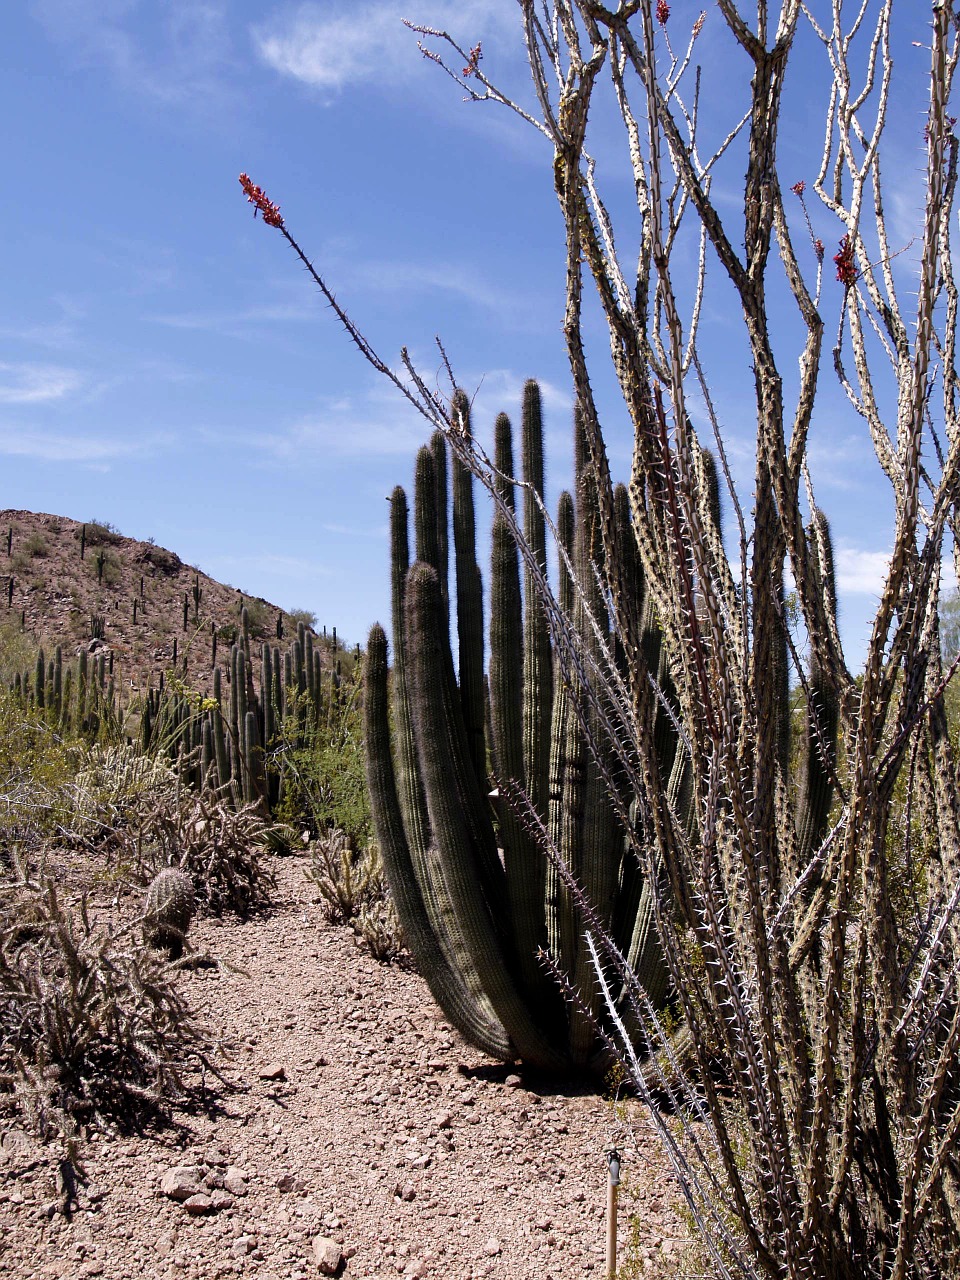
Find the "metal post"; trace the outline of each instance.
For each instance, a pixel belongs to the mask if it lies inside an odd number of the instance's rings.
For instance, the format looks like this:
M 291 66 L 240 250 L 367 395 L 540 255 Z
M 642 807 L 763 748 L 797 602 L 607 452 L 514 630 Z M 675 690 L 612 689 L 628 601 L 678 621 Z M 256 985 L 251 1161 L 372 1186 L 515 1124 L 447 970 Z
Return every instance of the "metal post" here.
M 613 1149 L 607 1153 L 609 1176 L 607 1191 L 607 1234 L 606 1257 L 606 1280 L 615 1280 L 617 1268 L 617 1232 L 618 1198 L 620 1179 L 620 1157 L 617 1150 Z

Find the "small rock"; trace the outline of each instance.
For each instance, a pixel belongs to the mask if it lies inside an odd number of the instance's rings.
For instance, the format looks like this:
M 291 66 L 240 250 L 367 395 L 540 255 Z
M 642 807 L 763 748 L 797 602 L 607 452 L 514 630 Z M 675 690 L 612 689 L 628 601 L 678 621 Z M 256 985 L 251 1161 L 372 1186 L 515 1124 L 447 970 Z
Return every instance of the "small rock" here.
M 190 1196 L 183 1201 L 183 1206 L 186 1211 L 193 1216 L 200 1216 L 212 1211 L 214 1207 L 211 1197 L 202 1193 L 198 1193 Z
M 552 1220 L 548 1217 L 541 1217 L 536 1220 L 534 1225 L 537 1230 L 544 1231 L 549 1230 L 552 1225 Z
M 399 1192 L 400 1199 L 406 1202 L 412 1202 L 416 1196 L 416 1189 L 412 1183 L 405 1183 L 402 1187 Z
M 256 1239 L 251 1235 L 245 1234 L 234 1239 L 231 1245 L 231 1252 L 237 1257 L 244 1257 L 248 1254 L 252 1253 L 256 1247 Z
M 500 1240 L 494 1236 L 490 1236 L 483 1247 L 483 1252 L 489 1257 L 494 1257 L 500 1254 L 502 1248 Z
M 342 1254 L 340 1246 L 334 1241 L 327 1237 L 320 1235 L 313 1238 L 312 1249 L 313 1257 L 322 1275 L 335 1275 L 342 1261 Z
M 224 1190 L 216 1190 L 210 1196 L 212 1211 L 221 1211 L 229 1209 L 235 1204 L 234 1197 Z
M 287 1078 L 285 1067 L 282 1063 L 274 1062 L 261 1069 L 259 1073 L 259 1079 L 267 1081 L 285 1081 Z
M 176 1166 L 166 1171 L 162 1176 L 160 1187 L 162 1194 L 172 1199 L 183 1202 L 192 1196 L 201 1193 L 202 1170 L 196 1166 Z
M 510 1088 L 520 1088 L 522 1085 L 522 1081 L 519 1075 L 511 1074 L 505 1078 L 504 1083 L 505 1087 Z
M 158 1254 L 162 1257 L 167 1257 L 174 1249 L 175 1243 L 172 1237 L 168 1236 L 161 1236 L 155 1243 L 155 1248 Z
M 450 1111 L 445 1111 L 438 1116 L 436 1123 L 439 1130 L 449 1130 L 452 1126 L 452 1117 Z
M 291 1173 L 285 1173 L 278 1178 L 276 1185 L 281 1192 L 289 1192 L 294 1191 L 297 1187 L 297 1178 Z

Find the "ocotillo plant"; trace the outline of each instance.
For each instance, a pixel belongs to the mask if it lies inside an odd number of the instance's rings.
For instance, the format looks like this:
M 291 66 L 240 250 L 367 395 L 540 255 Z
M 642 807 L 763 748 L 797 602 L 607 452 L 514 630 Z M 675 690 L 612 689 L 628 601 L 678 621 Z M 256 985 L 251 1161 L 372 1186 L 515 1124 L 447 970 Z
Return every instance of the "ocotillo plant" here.
M 597 1056 L 599 1010 L 584 924 L 601 928 L 614 939 L 656 1002 L 663 1003 L 670 984 L 654 926 L 654 901 L 616 819 L 630 804 L 602 747 L 604 707 L 585 704 L 577 680 L 555 668 L 548 623 L 534 579 L 546 573 L 542 420 L 538 387 L 525 387 L 522 423 L 523 534 L 528 550 L 522 576 L 517 550 L 511 427 L 504 414 L 496 421 L 495 475 L 501 502 L 492 530 L 488 700 L 483 681 L 483 590 L 477 566 L 471 477 L 455 458 L 451 483 L 456 575 L 454 619 L 443 578 L 448 511 L 437 506 L 446 471 L 444 443 L 439 435 L 417 457 L 414 510 L 416 562 L 410 567 L 407 498 L 399 487 L 391 498 L 391 563 L 394 639 L 392 701 L 389 705 L 385 632 L 378 625 L 369 636 L 365 710 L 369 785 L 376 830 L 389 882 L 409 944 L 445 1013 L 467 1038 L 493 1056 L 547 1067 L 586 1066 Z M 602 582 L 601 509 L 582 430 L 575 430 L 575 502 L 563 494 L 557 526 L 561 557 L 560 603 L 584 640 L 584 663 L 623 669 L 627 659 L 608 618 Z M 668 667 L 631 534 L 629 501 L 622 485 L 616 491 L 613 535 L 624 548 L 620 606 L 635 617 L 648 664 L 660 673 L 661 703 L 656 706 L 659 782 L 677 809 L 690 803 L 688 779 L 676 724 Z M 823 710 L 824 688 L 811 677 L 820 710 L 804 736 L 797 841 L 808 853 L 822 838 L 831 802 L 835 711 Z M 702 455 L 698 500 L 703 521 L 719 533 L 719 491 L 711 457 Z M 577 997 L 566 1005 L 537 959 L 547 951 Z M 789 691 L 784 674 L 779 745 L 785 770 L 790 758 Z M 824 589 L 832 591 L 833 571 L 824 521 L 816 527 Z M 554 844 L 572 881 L 569 888 L 548 868 L 539 837 Z M 524 791 L 530 813 L 490 793 L 498 780 L 508 792 Z M 452 407 L 461 432 L 470 432 L 468 401 L 458 392 Z M 692 909 L 682 885 L 675 886 L 676 910 L 681 916 Z M 450 632 L 457 627 L 460 676 L 455 675 Z M 785 628 L 780 660 L 787 671 Z

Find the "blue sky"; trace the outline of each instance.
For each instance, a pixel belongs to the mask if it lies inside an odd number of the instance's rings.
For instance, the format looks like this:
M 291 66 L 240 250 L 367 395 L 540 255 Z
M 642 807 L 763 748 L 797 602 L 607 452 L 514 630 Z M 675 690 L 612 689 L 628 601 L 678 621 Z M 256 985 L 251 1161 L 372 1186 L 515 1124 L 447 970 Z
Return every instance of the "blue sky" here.
M 113 522 L 128 536 L 155 539 L 218 578 L 290 608 L 306 607 L 352 642 L 389 614 L 385 495 L 409 478 L 426 427 L 354 352 L 280 237 L 253 220 L 236 178 L 244 170 L 265 189 L 346 308 L 391 362 L 405 343 L 426 371 L 438 368 L 433 336 L 441 333 L 462 385 L 476 394 L 477 427 L 491 423 L 498 409 L 516 413 L 523 380 L 535 375 L 544 389 L 553 490 L 567 481 L 571 403 L 562 341 L 562 245 L 547 143 L 502 109 L 463 103 L 455 86 L 421 58 L 400 16 L 449 27 L 469 46 L 482 39 L 485 69 L 526 96 L 528 81 L 514 0 L 359 0 L 297 4 L 226 0 L 26 0 L 4 7 L 0 93 L 7 130 L 0 252 L 6 304 L 0 323 L 0 444 L 3 505 Z M 855 661 L 889 548 L 888 506 L 864 433 L 831 391 L 813 432 L 812 456 L 821 504 L 833 520 L 847 648 Z M 704 324 L 705 355 L 714 357 L 717 397 L 743 502 L 749 507 L 752 373 L 740 348 L 724 349 L 731 325 L 721 306 Z M 820 125 L 801 75 L 780 150 L 809 181 Z M 917 102 L 907 99 L 895 141 L 903 159 L 890 197 L 902 205 L 906 243 L 920 153 Z M 726 106 L 731 53 L 710 10 L 699 52 Z M 615 467 L 625 479 L 630 438 L 609 383 L 597 375 Z M 909 40 L 925 38 L 922 4 L 898 31 L 909 71 L 928 65 Z M 677 0 L 671 21 L 687 32 L 701 6 Z M 614 160 L 601 121 L 596 147 L 601 171 Z M 628 189 L 613 179 L 613 207 Z M 603 338 L 597 325 L 590 337 L 602 357 Z

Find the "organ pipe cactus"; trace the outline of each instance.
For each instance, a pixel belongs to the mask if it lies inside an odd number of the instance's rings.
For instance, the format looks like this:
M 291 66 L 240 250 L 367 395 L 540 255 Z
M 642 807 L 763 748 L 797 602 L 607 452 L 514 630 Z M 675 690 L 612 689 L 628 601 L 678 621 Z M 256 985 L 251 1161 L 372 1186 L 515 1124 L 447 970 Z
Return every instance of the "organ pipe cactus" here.
M 530 560 L 547 572 L 542 415 L 538 386 L 531 381 L 524 390 L 521 439 L 522 525 L 527 552 L 521 565 L 508 514 L 516 509 L 512 428 L 503 414 L 494 427 L 499 508 L 493 523 L 489 616 L 489 714 L 485 716 L 483 586 L 477 562 L 472 478 L 454 453 L 451 480 L 455 589 L 446 584 L 447 477 L 443 439 L 439 435 L 417 456 L 413 508 L 416 560 L 410 565 L 408 502 L 402 487 L 392 492 L 390 529 L 393 639 L 393 680 L 388 682 L 387 638 L 379 624 L 369 634 L 365 688 L 367 770 L 373 820 L 388 880 L 409 945 L 446 1016 L 468 1040 L 492 1056 L 556 1070 L 601 1062 L 596 1027 L 602 1020 L 585 940 L 583 911 L 529 829 L 496 792 L 497 781 L 521 786 L 537 819 L 595 911 L 594 920 L 617 942 L 657 1004 L 669 998 L 669 982 L 656 931 L 653 897 L 618 825 L 609 789 L 612 774 L 588 747 L 592 716 L 600 715 L 560 673 Z M 587 654 L 606 651 L 626 671 L 628 647 L 612 630 L 605 603 L 600 505 L 582 433 L 575 429 L 575 498 L 562 494 L 555 528 L 562 550 L 557 604 L 587 640 Z M 619 582 L 650 668 L 660 674 L 657 719 L 660 782 L 680 811 L 690 804 L 688 763 L 675 726 L 669 656 L 662 646 L 653 606 L 646 596 L 625 487 L 614 495 L 615 536 L 622 547 Z M 811 671 L 805 730 L 799 753 L 790 751 L 789 689 L 784 685 L 784 780 L 791 754 L 800 757 L 795 857 L 808 857 L 823 837 L 833 795 L 832 766 L 837 720 L 824 682 Z M 711 457 L 702 454 L 697 503 L 719 539 L 719 489 Z M 818 513 L 810 530 L 825 591 L 834 591 L 827 525 Z M 569 979 L 576 1000 L 565 1003 L 537 960 L 546 950 Z M 451 404 L 455 431 L 471 431 L 468 399 L 458 391 Z M 681 918 L 692 908 L 677 885 L 677 910 Z M 451 633 L 457 637 L 457 672 Z

